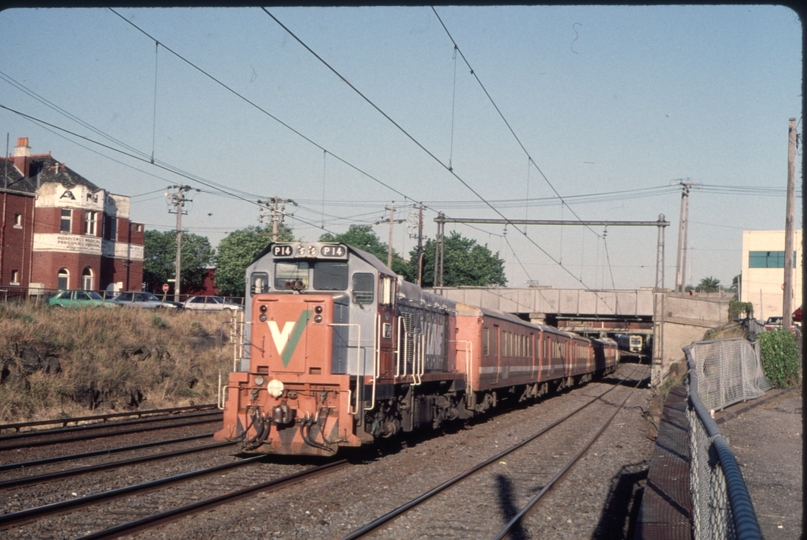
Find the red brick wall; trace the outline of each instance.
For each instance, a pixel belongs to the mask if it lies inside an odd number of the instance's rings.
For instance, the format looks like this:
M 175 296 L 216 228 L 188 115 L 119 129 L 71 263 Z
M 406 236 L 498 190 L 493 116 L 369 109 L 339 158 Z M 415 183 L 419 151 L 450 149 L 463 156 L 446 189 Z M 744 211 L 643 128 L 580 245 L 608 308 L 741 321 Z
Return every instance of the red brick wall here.
M 5 202 L 5 214 L 3 234 L 2 257 L 2 268 L 0 268 L 0 286 L 18 286 L 22 288 L 28 288 L 30 270 L 34 219 L 34 197 L 3 193 L 0 196 L 0 213 L 2 210 L 2 206 Z M 12 274 L 15 269 L 18 273 L 17 278 L 18 284 L 11 284 Z M 17 214 L 21 215 L 22 227 L 14 227 Z

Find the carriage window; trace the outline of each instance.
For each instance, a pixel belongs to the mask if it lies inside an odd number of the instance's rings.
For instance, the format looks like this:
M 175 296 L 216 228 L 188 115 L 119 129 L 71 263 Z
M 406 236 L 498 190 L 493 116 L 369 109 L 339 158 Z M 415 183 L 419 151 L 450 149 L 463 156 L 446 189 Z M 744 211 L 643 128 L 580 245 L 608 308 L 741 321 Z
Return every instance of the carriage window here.
M 308 288 L 309 284 L 309 280 L 308 276 L 309 270 L 309 263 L 302 261 L 279 261 L 275 263 L 275 274 L 274 285 L 276 289 L 283 290 L 303 290 Z
M 355 273 L 353 276 L 352 293 L 354 303 L 359 304 L 371 304 L 374 300 L 374 278 L 373 274 L 367 273 Z
M 347 289 L 348 283 L 348 266 L 347 262 L 341 261 L 319 261 L 314 264 L 314 289 L 321 290 L 332 290 L 343 291 Z
M 489 356 L 489 337 L 490 332 L 488 327 L 483 327 L 482 340 L 483 353 L 482 351 L 483 356 Z
M 252 295 L 256 294 L 260 294 L 268 292 L 269 288 L 269 280 L 267 272 L 255 272 L 251 274 L 250 281 L 251 281 L 250 288 L 250 292 Z

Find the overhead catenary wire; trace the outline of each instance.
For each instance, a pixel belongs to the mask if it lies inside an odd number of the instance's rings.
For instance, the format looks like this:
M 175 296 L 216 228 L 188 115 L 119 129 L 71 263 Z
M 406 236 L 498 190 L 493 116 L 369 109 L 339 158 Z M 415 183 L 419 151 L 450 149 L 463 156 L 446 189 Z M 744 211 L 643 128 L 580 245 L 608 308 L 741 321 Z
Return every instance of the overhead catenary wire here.
M 468 190 L 504 220 L 525 236 L 529 242 L 566 272 L 570 276 L 588 290 L 599 296 L 596 292 L 578 278 L 569 269 L 565 267 L 540 245 L 515 226 L 508 218 L 497 209 L 469 184 L 428 149 L 406 130 L 359 90 L 334 68 L 314 51 L 294 33 L 284 25 L 264 7 L 260 8 L 303 47 L 307 50 L 341 80 L 347 85 L 417 146 L 442 167 Z
M 455 48 L 459 53 L 466 65 L 484 93 L 518 144 L 529 159 L 529 163 L 532 163 L 557 197 L 563 201 L 563 198 L 537 164 L 532 158 L 530 154 L 490 94 L 456 42 L 437 12 L 432 5 L 432 10 Z M 581 222 L 583 221 L 570 207 L 570 211 Z M 587 226 L 592 233 L 599 236 L 597 232 Z

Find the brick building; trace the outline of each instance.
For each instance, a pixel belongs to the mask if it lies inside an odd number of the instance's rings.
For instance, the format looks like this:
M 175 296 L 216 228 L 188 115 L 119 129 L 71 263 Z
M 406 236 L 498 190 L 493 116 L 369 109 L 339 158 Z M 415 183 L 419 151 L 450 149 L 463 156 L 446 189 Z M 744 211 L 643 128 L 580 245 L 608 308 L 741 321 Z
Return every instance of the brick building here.
M 123 290 L 140 290 L 142 283 L 144 247 L 144 225 L 130 221 L 129 197 L 110 193 L 97 186 L 48 154 L 31 154 L 27 138 L 19 138 L 13 155 L 6 159 L 0 158 L 0 175 L 3 179 L 0 217 L 2 224 L 0 231 L 0 288 L 29 288 L 32 294 L 54 289 Z

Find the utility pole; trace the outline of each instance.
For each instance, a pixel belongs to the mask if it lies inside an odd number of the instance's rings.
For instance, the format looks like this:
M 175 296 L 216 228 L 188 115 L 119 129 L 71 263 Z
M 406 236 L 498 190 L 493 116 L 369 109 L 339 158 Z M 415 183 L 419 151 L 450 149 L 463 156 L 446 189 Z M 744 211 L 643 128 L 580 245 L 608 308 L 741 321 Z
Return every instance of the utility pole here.
M 423 248 L 422 244 L 423 236 L 423 206 L 421 203 L 419 207 L 418 220 L 417 252 L 417 258 L 416 262 L 418 271 L 417 272 L 417 284 L 422 287 L 423 261 Z
M 796 118 L 789 118 L 787 185 L 786 208 L 785 239 L 785 254 L 783 292 L 783 329 L 790 331 L 792 324 L 792 317 L 793 307 L 792 303 L 793 273 L 794 232 L 795 194 L 795 157 L 797 141 Z
M 686 286 L 686 252 L 688 220 L 689 193 L 692 186 L 690 179 L 677 182 L 683 187 L 682 191 L 681 206 L 679 214 L 679 228 L 678 245 L 676 267 L 676 278 L 675 289 L 679 292 L 683 293 Z M 683 262 L 682 259 L 682 252 L 683 254 Z
M 445 215 L 443 212 L 439 212 L 436 220 L 437 224 L 436 249 L 435 257 L 433 287 L 442 287 L 444 282 L 443 278 L 444 270 L 444 239 Z
M 385 210 L 390 210 L 390 216 L 389 218 L 377 221 L 375 224 L 387 223 L 388 222 L 390 226 L 389 231 L 388 254 L 387 263 L 387 267 L 391 269 L 392 267 L 393 241 L 394 223 L 403 223 L 407 221 L 404 219 L 400 219 L 396 221 L 394 218 L 394 203 L 389 207 L 385 207 Z
M 293 215 L 285 213 L 285 204 L 290 203 L 297 207 L 297 203 L 291 199 L 281 199 L 276 196 L 265 201 L 259 200 L 258 204 L 266 205 L 270 209 L 272 226 L 272 241 L 277 243 L 280 232 L 280 226 L 283 222 L 285 217 Z M 261 223 L 264 216 L 263 211 L 260 217 Z
M 169 207 L 169 213 L 176 213 L 177 217 L 176 226 L 176 246 L 175 269 L 175 282 L 174 301 L 180 302 L 181 284 L 181 260 L 182 230 L 181 219 L 184 212 L 184 203 L 188 200 L 184 194 L 193 188 L 189 186 L 185 186 L 181 183 L 170 188 L 171 189 L 177 189 L 177 193 L 168 194 L 169 200 L 169 204 L 174 208 L 173 212 Z

